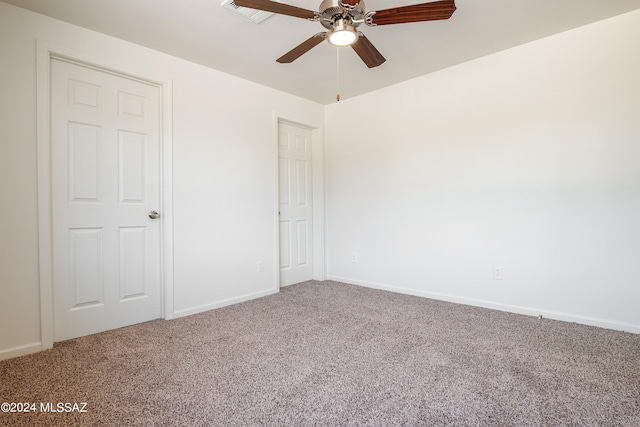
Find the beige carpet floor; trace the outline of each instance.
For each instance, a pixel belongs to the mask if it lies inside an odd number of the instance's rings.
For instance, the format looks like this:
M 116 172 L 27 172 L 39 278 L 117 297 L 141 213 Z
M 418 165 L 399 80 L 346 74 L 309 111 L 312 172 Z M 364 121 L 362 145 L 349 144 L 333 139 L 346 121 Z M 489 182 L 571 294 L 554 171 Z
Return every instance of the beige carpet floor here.
M 310 282 L 285 288 L 279 294 L 172 321 L 159 320 L 56 344 L 52 350 L 0 362 L 0 402 L 36 402 L 36 413 L 0 413 L 0 425 L 181 426 L 640 426 L 640 335 L 471 307 L 330 282 Z M 40 402 L 45 403 L 44 409 L 58 408 L 57 403 L 86 403 L 85 412 L 41 412 Z

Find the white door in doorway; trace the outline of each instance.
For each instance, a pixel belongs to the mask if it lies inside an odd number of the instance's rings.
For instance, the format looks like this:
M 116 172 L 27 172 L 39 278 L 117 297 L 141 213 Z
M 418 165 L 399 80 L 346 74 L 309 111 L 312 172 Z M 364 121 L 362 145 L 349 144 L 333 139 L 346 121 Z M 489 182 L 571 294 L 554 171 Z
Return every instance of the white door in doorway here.
M 312 229 L 312 216 L 313 204 L 311 175 L 311 130 L 302 127 L 280 122 L 278 126 L 279 130 L 279 231 L 280 286 L 285 286 L 313 279 Z
M 154 319 L 161 317 L 160 222 L 151 211 L 159 211 L 160 177 L 159 157 L 160 139 L 160 95 L 158 87 L 113 73 L 58 59 L 51 59 L 51 158 L 53 257 L 54 341 L 60 341 Z

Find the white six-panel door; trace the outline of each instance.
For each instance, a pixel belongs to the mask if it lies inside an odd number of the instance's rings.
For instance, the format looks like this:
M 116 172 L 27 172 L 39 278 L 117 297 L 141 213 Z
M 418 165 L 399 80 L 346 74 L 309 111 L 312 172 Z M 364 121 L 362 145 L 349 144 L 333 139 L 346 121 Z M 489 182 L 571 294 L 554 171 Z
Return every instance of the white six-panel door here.
M 139 81 L 67 61 L 51 59 L 51 141 L 53 256 L 54 342 L 112 329 L 161 317 L 160 248 L 160 219 L 150 219 L 149 212 L 160 210 L 159 125 L 159 88 Z
M 313 279 L 312 229 L 312 199 L 311 164 L 311 130 L 280 122 L 279 127 L 279 233 L 280 285 L 285 286 Z

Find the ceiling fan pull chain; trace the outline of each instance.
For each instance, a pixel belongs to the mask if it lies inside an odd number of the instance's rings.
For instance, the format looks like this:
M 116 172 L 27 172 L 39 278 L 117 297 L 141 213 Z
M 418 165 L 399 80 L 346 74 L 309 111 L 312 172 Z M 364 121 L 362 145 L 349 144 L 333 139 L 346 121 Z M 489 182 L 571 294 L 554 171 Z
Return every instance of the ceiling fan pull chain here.
M 338 103 L 340 100 L 340 83 L 339 66 L 340 62 L 339 60 L 339 56 L 340 48 L 336 48 L 337 62 L 336 61 L 337 67 L 336 79 L 337 85 L 337 94 L 336 99 Z

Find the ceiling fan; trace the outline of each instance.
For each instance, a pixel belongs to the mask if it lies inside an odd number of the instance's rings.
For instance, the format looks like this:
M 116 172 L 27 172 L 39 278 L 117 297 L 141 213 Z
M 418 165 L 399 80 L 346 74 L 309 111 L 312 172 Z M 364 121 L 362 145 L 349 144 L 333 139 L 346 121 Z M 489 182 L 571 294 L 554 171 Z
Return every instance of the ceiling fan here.
M 455 0 L 441 0 L 420 4 L 398 7 L 377 11 L 366 12 L 364 0 L 324 0 L 320 5 L 318 12 L 269 0 L 234 0 L 234 3 L 238 6 L 306 19 L 319 22 L 329 31 L 317 33 L 275 61 L 282 63 L 291 63 L 326 39 L 334 46 L 351 46 L 369 68 L 378 66 L 387 61 L 367 38 L 356 28 L 363 23 L 372 26 L 449 19 L 456 9 Z

